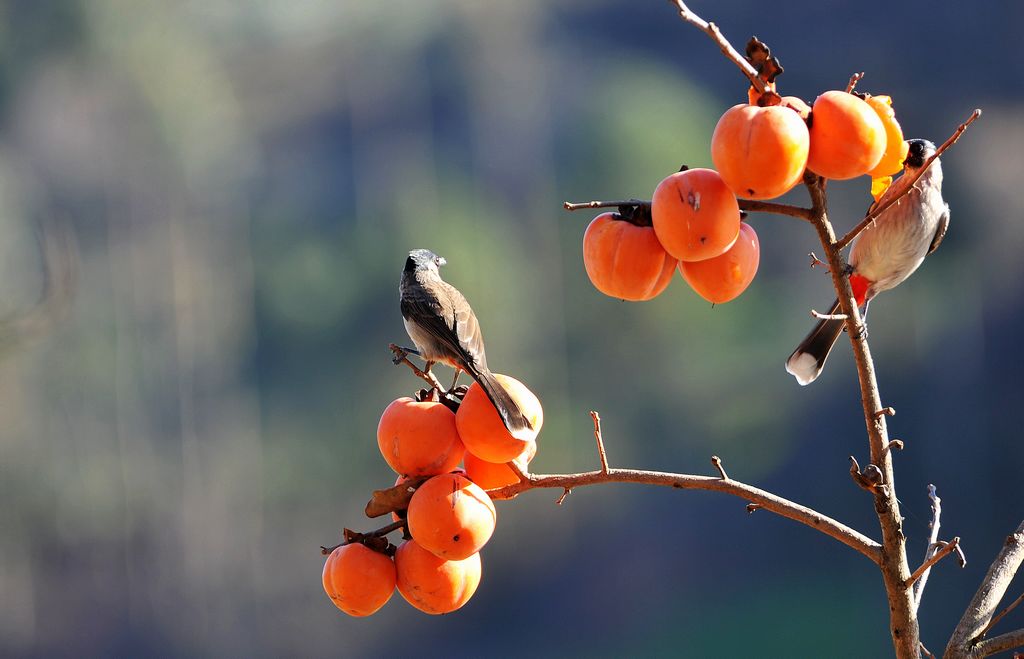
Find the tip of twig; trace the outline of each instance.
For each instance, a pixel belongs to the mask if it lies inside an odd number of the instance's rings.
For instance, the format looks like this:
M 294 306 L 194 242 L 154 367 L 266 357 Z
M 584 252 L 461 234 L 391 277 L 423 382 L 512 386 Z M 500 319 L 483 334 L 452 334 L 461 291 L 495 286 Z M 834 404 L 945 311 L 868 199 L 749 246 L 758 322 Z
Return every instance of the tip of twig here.
M 721 458 L 714 454 L 711 458 L 711 462 L 715 468 L 719 471 L 720 477 L 724 480 L 728 480 L 728 476 L 724 469 Z
M 751 514 L 762 507 L 761 504 L 755 503 L 748 503 L 746 507 L 748 514 Z

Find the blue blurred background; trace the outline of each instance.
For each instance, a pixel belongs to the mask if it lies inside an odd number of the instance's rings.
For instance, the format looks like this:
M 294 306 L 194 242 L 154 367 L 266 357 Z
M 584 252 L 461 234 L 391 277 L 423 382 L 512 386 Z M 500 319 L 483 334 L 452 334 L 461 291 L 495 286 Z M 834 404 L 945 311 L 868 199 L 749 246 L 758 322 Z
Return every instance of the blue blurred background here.
M 816 384 L 800 389 L 781 364 L 832 297 L 824 271 L 807 268 L 814 232 L 788 217 L 752 216 L 763 249 L 759 277 L 738 301 L 712 308 L 677 279 L 659 299 L 641 305 L 619 302 L 596 293 L 583 272 L 580 243 L 589 215 L 561 211 L 561 201 L 644 196 L 679 165 L 708 166 L 710 134 L 720 113 L 746 96 L 746 82 L 709 41 L 660 0 L 479 0 L 173 2 L 0 2 L 0 311 L 4 316 L 0 389 L 0 655 L 367 656 L 411 655 L 665 656 L 874 656 L 891 654 L 884 591 L 875 567 L 836 541 L 722 495 L 620 485 L 583 489 L 554 506 L 558 492 L 532 492 L 499 506 L 499 528 L 484 553 L 484 579 L 475 598 L 455 615 L 428 617 L 395 598 L 371 619 L 344 618 L 321 592 L 319 545 L 335 543 L 342 527 L 375 528 L 361 513 L 371 491 L 395 479 L 376 451 L 375 428 L 382 408 L 420 383 L 389 362 L 388 342 L 405 341 L 396 287 L 407 250 L 427 246 L 448 258 L 445 276 L 467 294 L 483 324 L 491 367 L 526 381 L 545 404 L 535 472 L 581 471 L 597 466 L 588 410 L 600 410 L 612 464 L 710 475 L 709 455 L 722 455 L 729 474 L 818 509 L 879 538 L 871 501 L 847 476 L 847 455 L 867 455 L 854 368 L 844 342 Z M 872 304 L 871 335 L 884 402 L 897 408 L 890 432 L 908 444 L 895 460 L 913 565 L 922 557 L 930 512 L 925 486 L 935 482 L 944 501 L 943 538 L 960 535 L 970 563 L 964 571 L 948 560 L 934 570 L 921 611 L 924 643 L 939 651 L 1003 539 L 1024 516 L 1020 485 L 1024 457 L 1019 424 L 1024 224 L 1024 87 L 1015 62 L 1024 5 L 1009 0 L 972 4 L 819 0 L 812 3 L 692 2 L 740 47 L 754 33 L 771 45 L 787 68 L 779 88 L 809 100 L 864 70 L 863 91 L 891 94 L 906 135 L 941 141 L 977 106 L 986 113 L 944 160 L 953 224 L 944 246 L 912 280 Z M 830 185 L 833 218 L 841 231 L 853 225 L 869 202 L 867 179 Z

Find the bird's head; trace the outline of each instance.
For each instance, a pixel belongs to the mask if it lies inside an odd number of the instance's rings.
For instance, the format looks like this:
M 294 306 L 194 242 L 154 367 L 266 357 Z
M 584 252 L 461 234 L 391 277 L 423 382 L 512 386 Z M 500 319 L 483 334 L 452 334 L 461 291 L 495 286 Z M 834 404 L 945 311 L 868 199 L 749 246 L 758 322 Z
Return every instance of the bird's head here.
M 446 264 L 446 260 L 427 249 L 415 249 L 410 252 L 407 259 L 404 272 L 427 271 L 438 273 L 439 267 Z
M 923 166 L 926 160 L 936 152 L 936 147 L 934 143 L 925 139 L 912 139 L 908 141 L 908 150 L 907 155 L 904 161 L 904 166 L 908 169 L 917 169 Z

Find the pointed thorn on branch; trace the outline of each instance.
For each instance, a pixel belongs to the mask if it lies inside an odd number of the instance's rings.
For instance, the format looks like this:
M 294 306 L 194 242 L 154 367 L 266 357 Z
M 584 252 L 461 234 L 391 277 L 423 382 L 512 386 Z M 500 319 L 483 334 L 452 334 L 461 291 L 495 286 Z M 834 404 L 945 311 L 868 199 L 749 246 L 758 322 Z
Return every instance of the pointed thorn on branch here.
M 903 450 L 905 447 L 904 441 L 897 439 L 888 442 L 883 449 L 882 454 L 884 455 L 891 450 Z
M 877 411 L 874 413 L 874 417 L 877 419 L 883 416 L 894 416 L 896 412 L 894 408 L 890 406 Z
M 556 501 L 556 505 L 561 506 L 568 495 L 572 492 L 572 488 L 564 488 L 563 492 Z
M 720 457 L 714 454 L 711 458 L 711 462 L 715 467 L 718 471 L 722 480 L 729 480 L 728 476 L 724 469 L 722 461 Z
M 748 503 L 746 507 L 748 514 L 751 514 L 762 507 L 761 504 L 753 503 Z
M 601 465 L 601 472 L 605 474 L 609 473 L 609 466 L 605 448 L 603 441 L 599 412 L 591 410 L 590 413 L 594 426 L 594 433 Z

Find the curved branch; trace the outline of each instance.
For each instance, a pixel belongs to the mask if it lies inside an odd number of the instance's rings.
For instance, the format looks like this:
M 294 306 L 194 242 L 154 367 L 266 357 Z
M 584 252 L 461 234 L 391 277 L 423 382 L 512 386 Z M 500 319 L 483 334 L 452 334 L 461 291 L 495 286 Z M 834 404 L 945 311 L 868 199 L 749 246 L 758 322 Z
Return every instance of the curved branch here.
M 707 34 L 718 46 L 724 55 L 738 67 L 759 93 L 764 93 L 766 89 L 764 81 L 760 79 L 756 70 L 729 42 L 722 34 L 719 28 L 713 23 L 706 21 L 690 10 L 682 0 L 669 0 L 675 6 L 681 19 L 695 26 Z
M 837 521 L 814 510 L 755 487 L 734 480 L 713 476 L 703 476 L 631 469 L 608 468 L 604 470 L 570 474 L 540 475 L 528 474 L 522 481 L 488 492 L 496 498 L 507 498 L 532 489 L 544 488 L 569 490 L 585 486 L 606 483 L 632 483 L 672 487 L 678 489 L 695 489 L 721 492 L 747 500 L 761 508 L 798 522 L 824 533 L 861 553 L 874 563 L 879 565 L 881 545 L 873 540 Z
M 863 220 L 849 232 L 836 242 L 836 248 L 841 251 L 854 240 L 860 233 L 886 210 L 898 202 L 909 193 L 918 180 L 931 165 L 942 153 L 956 142 L 971 123 L 981 116 L 982 109 L 975 109 L 971 116 L 955 130 L 953 134 L 937 149 L 913 175 L 900 177 L 893 185 L 902 187 L 882 204 L 874 203 Z

